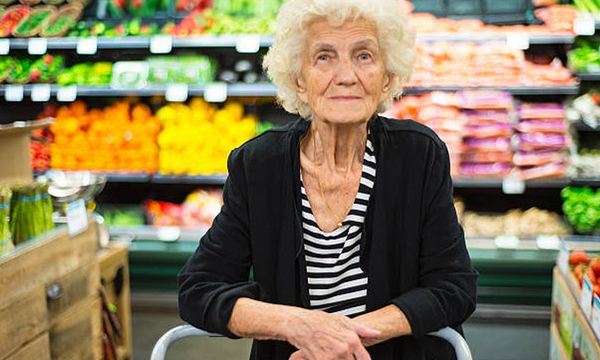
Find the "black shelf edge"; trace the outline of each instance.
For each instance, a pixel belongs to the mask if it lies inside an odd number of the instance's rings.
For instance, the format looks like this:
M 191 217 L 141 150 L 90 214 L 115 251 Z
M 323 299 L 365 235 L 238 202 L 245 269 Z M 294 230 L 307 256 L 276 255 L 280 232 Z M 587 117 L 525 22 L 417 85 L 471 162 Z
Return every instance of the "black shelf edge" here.
M 194 176 L 167 175 L 157 174 L 152 175 L 151 182 L 157 184 L 187 184 L 210 185 L 224 185 L 227 177 L 227 175 Z
M 488 87 L 484 86 L 474 87 L 406 87 L 404 90 L 404 94 L 410 95 L 411 94 L 417 94 L 434 91 L 447 91 L 449 92 L 465 90 L 494 90 L 507 91 L 514 95 L 577 95 L 579 92 L 579 85 L 573 85 L 571 86 L 547 87 Z
M 581 81 L 600 81 L 600 72 L 580 72 L 576 73 L 576 75 Z
M 106 176 L 108 182 L 121 183 L 144 183 L 149 182 L 151 178 L 150 174 L 118 173 L 103 173 L 102 175 Z
M 480 179 L 458 178 L 453 180 L 454 188 L 502 188 L 503 180 L 501 179 Z M 526 188 L 562 188 L 570 185 L 572 181 L 566 178 L 562 178 L 558 179 L 543 179 L 526 181 Z
M 572 123 L 572 125 L 575 129 L 576 130 L 582 132 L 600 132 L 600 127 L 596 128 L 590 126 L 581 121 L 577 121 L 579 122 Z

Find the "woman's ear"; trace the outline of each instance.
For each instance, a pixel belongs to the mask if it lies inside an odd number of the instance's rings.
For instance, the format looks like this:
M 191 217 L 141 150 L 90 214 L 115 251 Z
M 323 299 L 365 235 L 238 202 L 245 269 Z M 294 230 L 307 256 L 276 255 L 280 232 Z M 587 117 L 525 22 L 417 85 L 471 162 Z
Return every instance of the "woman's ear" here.
M 293 81 L 295 85 L 297 94 L 301 101 L 308 104 L 307 89 L 306 83 L 302 77 L 303 76 L 293 76 Z
M 387 94 L 390 90 L 392 87 L 392 86 L 398 79 L 396 75 L 396 74 L 387 72 L 384 78 L 383 87 L 383 92 Z

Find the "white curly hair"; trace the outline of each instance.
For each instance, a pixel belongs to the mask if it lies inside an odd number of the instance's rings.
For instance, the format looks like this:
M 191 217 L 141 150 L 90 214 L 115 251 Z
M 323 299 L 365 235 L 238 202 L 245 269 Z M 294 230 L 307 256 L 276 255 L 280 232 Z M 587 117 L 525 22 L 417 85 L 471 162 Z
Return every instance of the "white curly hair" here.
M 302 67 L 301 61 L 304 48 L 307 25 L 316 20 L 325 19 L 334 26 L 341 26 L 347 22 L 362 18 L 375 24 L 379 43 L 384 55 L 384 60 L 387 72 L 395 76 L 387 99 L 380 103 L 377 110 L 380 113 L 386 111 L 402 93 L 402 84 L 406 83 L 410 77 L 413 67 L 415 34 L 408 26 L 399 0 L 288 0 L 282 5 L 277 18 L 277 28 L 275 41 L 264 58 L 263 65 L 270 79 L 277 87 L 278 101 L 286 111 L 308 118 L 312 117 L 312 109 L 298 97 L 295 84 Z

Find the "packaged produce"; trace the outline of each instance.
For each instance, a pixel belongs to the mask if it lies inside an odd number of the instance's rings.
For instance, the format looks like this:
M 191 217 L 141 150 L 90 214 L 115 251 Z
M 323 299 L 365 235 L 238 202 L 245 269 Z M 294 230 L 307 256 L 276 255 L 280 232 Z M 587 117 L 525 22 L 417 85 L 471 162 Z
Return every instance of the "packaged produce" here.
M 597 254 L 589 254 L 582 250 L 573 250 L 569 255 L 569 267 L 581 288 L 583 282 L 584 276 L 587 275 L 591 283 L 593 293 L 600 296 L 600 256 Z
M 148 82 L 154 84 L 163 84 L 174 83 L 196 85 L 202 85 L 215 80 L 216 64 L 211 58 L 204 56 L 182 56 L 178 57 L 170 56 L 163 56 L 161 57 L 153 57 L 146 59 L 149 66 Z
M 16 5 L 9 8 L 5 11 L 0 19 L 0 37 L 7 37 L 11 35 L 13 31 L 20 22 L 28 16 L 31 10 L 30 6 L 20 5 Z
M 465 138 L 463 143 L 465 150 L 470 151 L 510 151 L 511 149 L 510 139 L 506 138 L 495 138 L 485 139 L 469 138 Z
M 499 178 L 509 175 L 512 170 L 512 163 L 490 163 L 492 164 L 484 163 L 462 163 L 460 167 L 460 172 L 462 176 L 469 177 L 490 177 Z
M 600 95 L 597 89 L 592 89 L 585 94 L 578 97 L 570 103 L 566 112 L 567 119 L 572 123 L 577 123 L 581 122 L 594 129 L 600 129 Z
M 13 57 L 9 56 L 2 56 L 4 57 L 0 57 L 0 82 L 3 82 L 9 75 L 11 71 L 15 65 L 15 60 Z
M 464 136 L 471 138 L 489 138 L 506 137 L 510 137 L 513 132 L 513 128 L 512 124 L 508 123 L 502 123 L 492 122 L 494 123 L 482 124 L 470 124 L 466 125 L 464 129 Z
M 56 13 L 56 9 L 51 6 L 39 6 L 32 9 L 26 17 L 20 22 L 17 25 L 12 31 L 12 35 L 16 37 L 32 37 L 38 35 L 40 32 L 48 23 Z
M 567 167 L 567 163 L 552 163 L 550 164 L 541 165 L 529 167 L 521 167 L 519 170 L 519 177 L 524 180 L 529 180 L 545 178 L 562 177 L 566 177 Z
M 107 85 L 111 83 L 113 66 L 110 62 L 98 62 L 96 63 L 81 63 L 65 69 L 60 72 L 57 77 L 57 83 L 62 86 L 75 85 L 85 85 L 96 86 Z
M 568 141 L 566 135 L 562 134 L 529 133 L 522 133 L 518 135 L 519 143 L 519 148 L 524 151 L 549 150 L 561 150 L 565 149 L 568 145 Z
M 148 63 L 141 61 L 123 61 L 117 62 L 113 65 L 113 70 L 111 84 L 113 88 L 137 89 L 144 88 L 147 84 L 149 69 Z
M 0 185 L 0 255 L 5 252 L 10 250 L 14 247 L 11 234 L 9 230 L 9 219 L 11 199 L 12 193 L 9 187 L 4 185 Z
M 565 158 L 564 154 L 558 151 L 546 150 L 541 151 L 519 151 L 513 156 L 513 161 L 516 166 L 528 167 L 529 166 L 537 166 L 549 164 L 554 163 L 559 163 L 563 162 Z
M 572 154 L 570 160 L 571 164 L 570 175 L 571 177 L 586 178 L 596 178 L 600 177 L 600 150 L 596 149 L 581 149 L 578 154 Z
M 499 152 L 495 151 L 487 151 L 485 152 L 463 152 L 461 155 L 461 161 L 465 163 L 511 163 L 513 160 L 513 153 L 510 151 Z
M 510 210 L 503 214 L 482 214 L 466 210 L 461 218 L 461 222 L 464 228 L 466 236 L 472 237 L 483 236 L 492 236 L 510 235 L 527 237 L 527 236 L 550 235 L 568 235 L 568 229 L 565 225 L 560 215 L 550 211 L 539 209 L 534 207 L 524 211 L 517 209 Z
M 518 111 L 518 115 L 521 120 L 538 119 L 549 120 L 553 119 L 558 120 L 563 120 L 565 116 L 565 108 L 562 104 L 554 103 L 524 103 L 519 106 Z
M 12 189 L 12 196 L 10 208 L 10 231 L 15 245 L 40 235 L 54 228 L 52 217 L 52 201 L 48 193 L 48 185 L 42 184 L 33 184 L 29 185 L 14 186 Z
M 46 37 L 60 37 L 64 36 L 72 25 L 76 23 L 81 15 L 82 11 L 81 7 L 77 5 L 70 4 L 60 8 L 57 13 L 41 31 L 41 36 Z
M 546 133 L 565 134 L 567 130 L 567 123 L 562 119 L 560 120 L 524 120 L 519 122 L 516 126 L 516 130 L 522 133 Z
M 6 82 L 10 83 L 23 84 L 27 83 L 31 80 L 30 69 L 33 63 L 31 59 L 27 58 L 22 58 L 24 59 L 19 59 L 15 60 L 14 65 L 9 73 L 8 78 L 7 76 Z
M 595 191 L 588 187 L 567 187 L 561 191 L 561 196 L 563 200 L 563 204 L 562 209 L 568 220 L 577 232 L 583 234 L 591 234 L 600 231 L 600 190 Z

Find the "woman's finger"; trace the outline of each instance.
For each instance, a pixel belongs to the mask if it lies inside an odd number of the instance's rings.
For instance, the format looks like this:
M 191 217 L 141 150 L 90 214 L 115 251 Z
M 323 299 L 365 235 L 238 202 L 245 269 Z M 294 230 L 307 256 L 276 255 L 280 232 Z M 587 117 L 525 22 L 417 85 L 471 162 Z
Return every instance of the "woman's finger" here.
M 365 348 L 362 344 L 359 344 L 353 353 L 356 360 L 371 360 L 371 358 L 369 354 Z
M 306 359 L 304 355 L 301 350 L 299 350 L 295 352 L 290 356 L 289 360 L 304 360 Z
M 381 332 L 377 330 L 371 328 L 355 322 L 354 325 L 354 331 L 356 331 L 357 335 L 362 338 L 377 338 L 380 334 L 381 336 Z

